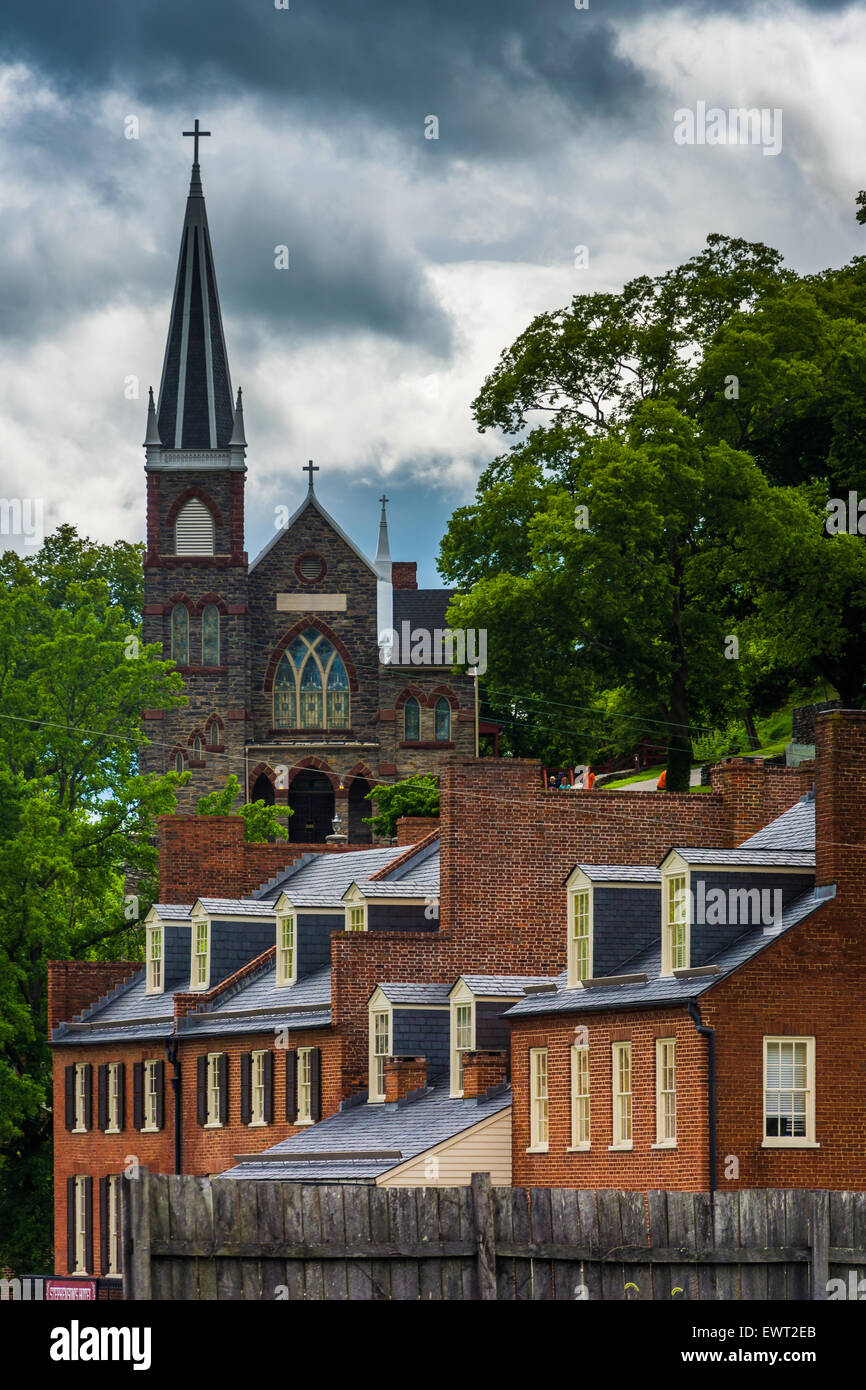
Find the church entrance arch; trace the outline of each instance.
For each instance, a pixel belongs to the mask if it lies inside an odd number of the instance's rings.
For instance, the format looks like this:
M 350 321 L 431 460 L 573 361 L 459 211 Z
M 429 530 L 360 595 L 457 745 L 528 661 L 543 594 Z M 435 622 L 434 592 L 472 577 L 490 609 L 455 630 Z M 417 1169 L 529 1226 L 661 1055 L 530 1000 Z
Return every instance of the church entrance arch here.
M 349 785 L 348 800 L 348 831 L 349 839 L 352 844 L 372 843 L 371 826 L 364 823 L 364 818 L 372 815 L 372 803 L 364 798 L 372 785 L 363 777 L 355 776 Z
M 275 805 L 275 793 L 273 784 L 269 777 L 262 772 L 256 779 L 253 785 L 251 795 L 251 801 L 261 801 L 268 805 Z
M 288 795 L 288 803 L 293 812 L 288 822 L 291 843 L 322 843 L 331 832 L 335 801 L 333 788 L 329 779 L 322 773 L 314 770 L 305 770 L 298 773 L 292 781 Z

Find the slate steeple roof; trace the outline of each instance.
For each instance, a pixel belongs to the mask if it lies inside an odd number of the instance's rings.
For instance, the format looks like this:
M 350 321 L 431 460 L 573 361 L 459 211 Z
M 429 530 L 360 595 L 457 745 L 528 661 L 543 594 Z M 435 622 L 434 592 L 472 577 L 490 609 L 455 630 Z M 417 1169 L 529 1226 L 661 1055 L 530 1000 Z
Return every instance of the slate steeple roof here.
M 166 449 L 225 449 L 230 444 L 234 423 L 233 399 L 206 210 L 198 162 L 193 167 L 184 223 L 157 412 L 159 438 Z

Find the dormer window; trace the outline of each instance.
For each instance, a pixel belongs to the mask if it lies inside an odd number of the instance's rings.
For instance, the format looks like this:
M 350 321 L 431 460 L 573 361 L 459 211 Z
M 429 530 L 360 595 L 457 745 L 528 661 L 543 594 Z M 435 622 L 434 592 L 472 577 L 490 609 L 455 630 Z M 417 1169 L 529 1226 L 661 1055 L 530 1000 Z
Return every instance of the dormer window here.
M 366 904 L 362 902 L 360 903 L 352 904 L 347 907 L 346 913 L 345 930 L 352 932 L 363 932 L 367 930 L 366 913 Z
M 592 976 L 592 930 L 591 889 L 587 887 L 572 891 L 569 895 L 568 985 L 570 989 Z
M 464 1088 L 464 1068 L 465 1054 L 475 1049 L 475 1002 L 465 985 L 461 984 L 457 993 L 451 998 L 451 1066 L 450 1071 L 451 1093 L 452 1097 L 462 1097 Z
M 192 964 L 191 973 L 191 989 L 207 989 L 209 974 L 209 925 L 207 919 L 202 919 L 194 923 Z
M 146 934 L 146 994 L 155 994 L 163 992 L 163 932 L 161 926 L 149 927 Z
M 372 1001 L 370 1011 L 369 1034 L 369 1102 L 379 1103 L 385 1101 L 385 1062 L 392 1052 L 392 1014 L 390 1008 L 383 1008 Z
M 688 874 L 673 874 L 665 877 L 663 883 L 662 966 L 662 975 L 670 975 L 676 970 L 685 969 L 689 967 L 690 951 L 688 901 Z
M 278 917 L 277 960 L 277 986 L 288 986 L 294 984 L 296 979 L 296 919 L 294 914 L 288 914 Z

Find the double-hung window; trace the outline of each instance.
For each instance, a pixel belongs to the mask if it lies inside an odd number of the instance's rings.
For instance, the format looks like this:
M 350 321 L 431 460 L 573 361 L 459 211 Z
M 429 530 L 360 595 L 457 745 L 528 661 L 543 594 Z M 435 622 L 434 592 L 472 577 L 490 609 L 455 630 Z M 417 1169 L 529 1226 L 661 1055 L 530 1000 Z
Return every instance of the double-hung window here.
M 251 1053 L 251 1124 L 260 1125 L 265 1123 L 265 1065 L 266 1052 L 262 1050 L 256 1050 Z
M 571 896 L 571 931 L 569 943 L 569 984 L 573 986 L 591 977 L 592 972 L 591 957 L 591 894 L 589 889 L 574 891 Z
M 160 1077 L 160 1069 L 159 1062 L 153 1059 L 144 1061 L 144 1091 L 143 1095 L 144 1109 L 144 1130 L 156 1130 L 159 1126 L 159 1097 L 158 1093 Z
M 676 1120 L 676 1041 L 672 1038 L 657 1038 L 656 1043 L 656 1147 L 675 1147 L 677 1135 Z
M 75 1267 L 72 1273 L 76 1275 L 90 1272 L 87 1267 L 88 1231 L 88 1205 L 87 1200 L 88 1178 L 79 1174 L 75 1177 L 74 1190 L 74 1239 Z
M 589 1046 L 584 1044 L 571 1047 L 571 1148 L 575 1150 L 586 1150 L 590 1148 L 590 1089 Z
M 632 1051 L 630 1042 L 617 1042 L 612 1044 L 612 1061 L 613 1141 L 611 1149 L 632 1149 Z
M 366 909 L 364 904 L 349 907 L 347 915 L 346 926 L 346 931 L 358 932 L 362 932 L 366 930 Z
M 667 876 L 664 885 L 663 974 L 670 975 L 674 970 L 689 968 L 689 958 L 688 883 L 685 873 Z
M 122 1178 L 118 1175 L 108 1176 L 107 1206 L 108 1227 L 106 1242 L 108 1265 L 104 1273 L 109 1276 L 119 1276 L 122 1271 L 122 1242 L 121 1185 Z
M 163 988 L 163 935 L 161 927 L 148 928 L 147 936 L 146 993 L 160 993 Z
M 297 1055 L 297 1097 L 298 1103 L 297 1124 L 308 1124 L 313 1122 L 312 1111 L 312 1048 L 299 1048 Z
M 74 1132 L 85 1132 L 88 1125 L 88 1109 L 89 1105 L 88 1084 L 89 1073 L 86 1064 L 81 1063 L 75 1065 L 75 1093 Z
M 529 1057 L 530 1065 L 530 1152 L 546 1152 L 548 1148 L 548 1050 L 544 1048 L 530 1049 Z
M 295 945 L 296 920 L 294 914 L 288 914 L 279 918 L 278 952 L 277 961 L 277 986 L 294 984 L 296 974 Z
M 453 1094 L 462 1095 L 464 1087 L 464 1059 L 466 1053 L 473 1050 L 474 1012 L 473 1003 L 455 1004 L 454 1017 L 454 1055 Z
M 217 1127 L 221 1122 L 221 1081 L 220 1074 L 222 1053 L 210 1053 L 207 1059 L 207 1113 L 206 1124 Z
M 107 1065 L 106 1080 L 106 1100 L 107 1106 L 106 1123 L 106 1132 L 115 1132 L 120 1130 L 122 1117 L 120 1112 L 121 1098 L 121 1068 L 123 1064 L 118 1062 L 112 1062 Z
M 764 1037 L 764 1128 L 763 1147 L 816 1147 L 815 1100 L 815 1037 Z
M 370 1058 L 369 1097 L 370 1101 L 383 1101 L 385 1097 L 385 1060 L 391 1053 L 391 1016 L 389 1011 L 375 1011 L 371 1017 Z
M 195 945 L 193 975 L 193 984 L 200 988 L 206 988 L 208 981 L 208 922 L 204 920 L 195 923 Z

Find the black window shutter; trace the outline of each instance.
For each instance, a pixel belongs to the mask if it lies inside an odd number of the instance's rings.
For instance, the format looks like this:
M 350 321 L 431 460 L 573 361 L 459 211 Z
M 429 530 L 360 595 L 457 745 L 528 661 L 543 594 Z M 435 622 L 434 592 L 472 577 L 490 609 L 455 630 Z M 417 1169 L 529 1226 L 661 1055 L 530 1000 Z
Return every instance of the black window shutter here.
M 285 1112 L 287 1121 L 294 1124 L 297 1117 L 297 1051 L 288 1049 L 285 1054 L 286 1060 L 286 1103 Z
M 99 1130 L 104 1132 L 108 1126 L 108 1067 L 106 1063 L 98 1067 L 97 1080 L 97 1122 Z
M 144 1077 L 144 1062 L 135 1062 L 133 1066 L 133 1119 L 134 1127 L 139 1130 L 143 1129 L 144 1121 L 143 1087 Z
M 228 1104 L 229 1094 L 228 1071 L 228 1054 L 220 1054 L 218 1061 L 219 1101 L 219 1120 L 224 1124 L 228 1122 Z
M 66 1130 L 71 1131 L 75 1126 L 75 1065 L 65 1067 L 65 1096 Z
M 164 1113 L 165 1065 L 164 1061 L 160 1060 L 156 1063 L 156 1127 L 161 1130 L 164 1126 Z
M 197 1123 L 203 1127 L 207 1122 L 207 1098 L 208 1076 L 208 1058 L 205 1054 L 197 1058 Z
M 264 1120 L 269 1124 L 273 1122 L 274 1112 L 273 1094 L 274 1066 L 274 1057 L 272 1051 L 267 1051 L 264 1058 Z
M 312 1120 L 317 1123 L 321 1118 L 321 1048 L 311 1048 L 310 1053 L 310 1076 L 311 1080 L 310 1093 L 310 1115 Z
M 241 1122 L 249 1125 L 252 1116 L 251 1103 L 251 1053 L 241 1054 L 240 1062 L 241 1070 L 241 1092 L 240 1096 Z
M 84 1119 L 85 1129 L 90 1131 L 93 1126 L 92 1104 L 93 1096 L 93 1068 L 92 1064 L 86 1063 L 84 1069 L 85 1084 L 84 1087 Z
M 92 1189 L 93 1185 L 91 1177 L 86 1177 L 84 1181 L 85 1213 L 85 1265 L 88 1273 L 93 1273 L 94 1269 L 93 1254 L 93 1212 Z
M 100 1268 L 102 1275 L 107 1275 L 109 1264 L 109 1186 L 110 1180 L 106 1175 L 99 1179 L 100 1244 Z
M 76 1266 L 75 1251 L 76 1247 L 75 1238 L 75 1204 L 76 1182 L 75 1177 L 68 1177 L 67 1182 L 67 1273 L 72 1274 Z
M 126 1067 L 125 1063 L 121 1062 L 117 1064 L 118 1090 L 118 1127 L 121 1131 L 125 1129 L 125 1079 Z

